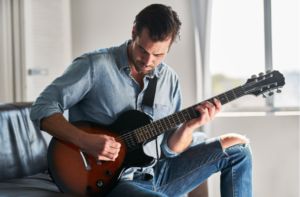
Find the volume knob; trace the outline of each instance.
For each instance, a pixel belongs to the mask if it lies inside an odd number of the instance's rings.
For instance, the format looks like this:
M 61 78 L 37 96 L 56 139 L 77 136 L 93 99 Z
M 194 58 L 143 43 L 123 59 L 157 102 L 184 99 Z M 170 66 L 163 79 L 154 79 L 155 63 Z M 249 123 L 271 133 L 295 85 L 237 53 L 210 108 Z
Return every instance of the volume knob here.
M 111 176 L 111 171 L 109 170 L 107 170 L 106 169 L 105 174 L 107 177 Z

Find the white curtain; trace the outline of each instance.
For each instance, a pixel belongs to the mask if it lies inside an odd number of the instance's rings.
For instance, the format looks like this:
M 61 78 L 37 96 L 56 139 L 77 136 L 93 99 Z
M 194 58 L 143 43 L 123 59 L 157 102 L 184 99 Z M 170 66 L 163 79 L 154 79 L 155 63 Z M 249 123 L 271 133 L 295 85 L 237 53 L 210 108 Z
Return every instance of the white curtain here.
M 209 67 L 210 45 L 211 18 L 212 12 L 212 0 L 190 0 L 191 4 L 193 20 L 194 28 L 195 44 L 196 68 L 197 90 L 197 103 L 207 99 L 211 97 L 211 77 Z M 210 124 L 206 124 L 203 128 L 203 130 L 210 138 Z
M 23 13 L 21 8 L 22 4 L 22 0 L 0 0 L 0 93 L 0 102 L 16 102 L 24 100 L 24 90 L 25 86 L 24 77 L 24 72 L 22 64 L 23 62 L 22 46 L 23 44 L 21 22 Z
M 13 100 L 13 90 L 12 92 L 13 86 L 13 57 L 12 52 L 13 48 L 12 41 L 12 29 L 11 6 L 11 1 L 9 0 L 0 0 L 0 102 L 12 102 Z

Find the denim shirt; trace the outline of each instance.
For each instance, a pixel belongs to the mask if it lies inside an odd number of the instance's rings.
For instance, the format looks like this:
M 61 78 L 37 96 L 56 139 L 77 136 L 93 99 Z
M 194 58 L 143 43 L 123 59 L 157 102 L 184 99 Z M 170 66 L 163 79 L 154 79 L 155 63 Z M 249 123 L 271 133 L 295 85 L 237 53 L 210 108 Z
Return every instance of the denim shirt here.
M 87 53 L 75 59 L 62 75 L 54 80 L 39 96 L 31 108 L 30 118 L 40 128 L 40 121 L 56 113 L 62 113 L 69 108 L 69 122 L 82 121 L 91 121 L 106 125 L 113 123 L 121 114 L 129 110 L 142 110 L 153 118 L 153 122 L 180 110 L 181 106 L 181 96 L 178 77 L 174 71 L 164 63 L 160 63 L 153 71 L 145 76 L 143 80 L 144 84 L 144 88 L 140 92 L 140 86 L 131 76 L 131 70 L 127 55 L 127 45 L 131 43 L 131 39 L 118 47 L 114 47 L 102 49 Z M 143 108 L 141 103 L 150 78 L 154 77 L 155 74 L 158 79 L 152 115 L 152 109 Z M 173 157 L 181 154 L 173 152 L 167 144 L 168 137 L 178 128 L 174 128 L 160 135 L 157 139 L 166 157 Z M 156 146 L 155 139 L 143 147 L 146 154 L 156 158 Z M 133 175 L 137 168 L 129 168 L 124 174 L 122 179 L 132 179 Z M 143 172 L 153 175 L 153 167 L 143 168 Z M 160 147 L 158 150 L 160 156 Z

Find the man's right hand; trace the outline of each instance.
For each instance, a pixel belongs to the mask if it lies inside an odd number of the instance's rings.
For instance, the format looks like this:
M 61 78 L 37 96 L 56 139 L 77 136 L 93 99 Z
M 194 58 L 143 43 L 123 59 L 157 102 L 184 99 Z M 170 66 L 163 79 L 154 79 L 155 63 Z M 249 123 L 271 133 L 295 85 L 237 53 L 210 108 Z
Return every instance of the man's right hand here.
M 115 161 L 115 160 L 118 156 L 118 154 L 120 150 L 121 144 L 117 142 L 116 142 L 114 138 L 106 135 L 93 134 L 89 134 L 85 133 L 86 134 L 82 140 L 81 143 L 80 148 L 88 154 L 99 160 L 110 161 Z
M 114 161 L 117 157 L 120 150 L 121 144 L 116 142 L 114 138 L 106 135 L 92 134 L 87 133 L 79 129 L 71 124 L 64 118 L 62 114 L 58 113 L 47 118 L 42 120 L 41 123 L 42 128 L 46 131 L 51 135 L 57 138 L 67 142 L 73 144 L 78 147 L 83 151 L 90 155 L 99 160 L 110 161 Z

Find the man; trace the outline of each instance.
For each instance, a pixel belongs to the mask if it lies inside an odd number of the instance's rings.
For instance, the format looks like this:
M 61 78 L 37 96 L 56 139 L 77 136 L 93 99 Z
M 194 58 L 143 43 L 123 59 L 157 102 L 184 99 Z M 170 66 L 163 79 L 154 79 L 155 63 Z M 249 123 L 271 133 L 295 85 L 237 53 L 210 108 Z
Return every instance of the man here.
M 128 40 L 121 46 L 98 50 L 87 53 L 75 59 L 62 76 L 53 81 L 38 97 L 31 110 L 31 118 L 37 125 L 50 134 L 60 139 L 75 145 L 98 160 L 113 161 L 117 158 L 121 145 L 113 137 L 97 134 L 88 134 L 73 126 L 63 118 L 62 114 L 65 109 L 69 109 L 69 122 L 83 120 L 97 122 L 101 124 L 110 124 L 126 111 L 134 109 L 143 111 L 152 117 L 154 121 L 179 111 L 181 106 L 181 97 L 178 78 L 174 71 L 162 62 L 164 58 L 169 51 L 171 46 L 179 37 L 181 23 L 176 12 L 166 5 L 154 4 L 143 9 L 136 17 L 132 32 L 132 40 Z M 140 169 L 136 168 L 131 168 L 126 171 L 118 184 L 107 196 L 180 196 L 187 193 L 207 179 L 213 173 L 221 171 L 221 190 L 222 196 L 251 196 L 252 188 L 252 160 L 251 151 L 247 141 L 244 137 L 236 134 L 229 134 L 216 138 L 208 140 L 204 143 L 196 144 L 192 134 L 193 130 L 212 120 L 222 107 L 218 100 L 214 99 L 215 105 L 206 101 L 195 108 L 202 115 L 198 118 L 193 119 L 159 136 L 157 140 L 167 159 L 160 160 L 158 165 Z M 158 77 L 153 110 L 148 111 L 143 110 L 142 100 L 150 78 Z M 153 141 L 146 145 L 144 149 L 147 154 L 156 157 L 156 147 Z

